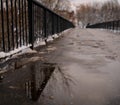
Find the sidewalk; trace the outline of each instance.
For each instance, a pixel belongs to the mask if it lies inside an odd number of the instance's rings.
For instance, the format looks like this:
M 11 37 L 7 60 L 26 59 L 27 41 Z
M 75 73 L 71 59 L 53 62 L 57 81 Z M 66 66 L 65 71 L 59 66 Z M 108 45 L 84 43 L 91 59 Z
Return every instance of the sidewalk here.
M 58 42 L 51 45 L 47 48 L 55 49 L 49 58 L 50 62 L 54 62 L 58 64 L 59 68 L 62 72 L 57 72 L 57 69 L 56 71 L 53 75 L 54 78 L 52 78 L 43 93 L 44 97 L 39 100 L 39 102 L 45 103 L 42 105 L 119 105 L 120 103 L 120 75 L 119 77 L 120 71 L 120 36 L 104 30 L 81 29 L 77 28 L 71 31 L 62 38 Z M 56 78 L 55 80 L 53 79 Z
M 120 103 L 120 76 L 119 77 L 120 71 L 120 36 L 109 32 L 104 30 L 93 29 L 80 29 L 79 27 L 70 30 L 63 35 L 58 39 L 52 43 L 47 45 L 46 47 L 40 48 L 36 48 L 37 52 L 33 58 L 27 59 L 31 61 L 30 65 L 28 63 L 23 66 L 18 66 L 18 70 L 15 70 L 15 72 L 6 74 L 7 78 L 3 80 L 0 84 L 0 93 L 2 93 L 0 96 L 0 105 L 9 105 L 7 104 L 16 105 L 119 105 Z M 49 76 L 41 76 L 41 67 L 43 63 L 47 64 L 54 65 L 53 69 L 44 68 L 42 73 L 43 75 L 45 70 L 47 72 L 46 74 L 50 74 L 50 78 L 45 88 L 40 97 L 33 101 L 30 100 L 32 95 L 36 97 L 39 92 L 37 89 L 39 90 L 40 81 L 44 81 L 44 77 L 49 77 Z M 27 89 L 27 95 L 29 98 L 26 97 L 24 90 L 24 85 Z M 31 93 L 29 88 L 33 88 L 34 86 L 36 90 Z M 29 82 L 35 84 L 29 87 Z M 51 69 L 54 73 L 49 72 Z M 36 58 L 38 60 L 33 60 Z M 22 62 L 26 60 L 23 59 Z

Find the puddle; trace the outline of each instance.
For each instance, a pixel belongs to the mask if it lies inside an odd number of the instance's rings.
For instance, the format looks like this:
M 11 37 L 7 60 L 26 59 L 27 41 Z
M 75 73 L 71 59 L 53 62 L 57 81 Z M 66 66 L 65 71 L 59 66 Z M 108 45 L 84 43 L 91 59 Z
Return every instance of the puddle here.
M 31 75 L 31 79 L 26 82 L 25 85 L 25 89 L 27 97 L 28 97 L 34 101 L 37 101 L 39 98 L 46 85 L 50 78 L 52 74 L 55 69 L 55 65 L 53 64 L 52 64 L 47 63 L 43 64 L 39 66 L 37 65 L 38 66 L 32 65 L 31 68 L 32 72 Z
M 59 94 L 65 93 L 68 98 L 68 99 L 65 100 L 69 102 L 72 95 L 71 94 L 72 90 L 71 85 L 76 85 L 73 79 L 69 73 L 67 69 L 67 71 L 63 69 L 62 64 L 59 68 L 59 65 L 55 63 L 42 63 L 45 62 L 42 57 L 39 57 L 35 55 L 35 56 L 30 58 L 26 57 L 22 57 L 25 59 L 16 59 L 16 58 L 9 61 L 8 62 L 7 66 L 1 64 L 1 68 L 5 68 L 0 70 L 0 105 L 9 105 L 7 104 L 14 105 L 44 105 L 42 102 L 44 99 L 46 103 L 46 101 L 47 99 L 55 101 L 56 97 L 59 98 Z M 42 101 L 41 100 L 41 96 L 42 98 Z M 47 101 L 48 103 L 50 102 L 48 101 Z M 53 49 L 48 49 L 51 50 Z M 44 93 L 44 98 L 43 96 Z
M 0 105 L 9 105 L 7 104 L 14 105 L 23 105 L 23 103 L 26 103 L 25 105 L 29 105 L 27 104 L 28 102 L 29 104 L 30 100 L 35 101 L 37 101 L 39 98 L 46 85 L 55 69 L 55 64 L 46 63 L 42 63 L 39 61 L 25 65 L 20 68 L 16 70 L 13 70 L 4 74 L 0 79 Z M 5 78 L 2 78 L 3 77 Z
M 42 100 L 46 100 L 48 96 L 50 100 L 54 100 L 54 96 L 47 94 L 52 92 L 55 93 L 57 95 L 62 92 L 64 91 L 69 94 L 70 97 L 71 93 L 71 84 L 75 85 L 73 79 L 69 73 L 64 70 L 56 64 L 54 63 L 44 63 L 38 60 L 25 65 L 21 65 L 24 62 L 17 62 L 17 67 L 16 65 L 15 67 L 16 69 L 8 71 L 0 76 L 0 105 L 9 105 L 7 104 L 14 105 L 43 105 L 41 101 L 39 102 L 40 99 L 44 93 L 46 93 Z M 60 90 L 55 92 L 55 89 L 56 90 L 58 90 L 58 89 Z M 47 90 L 47 93 L 45 92 L 43 92 Z M 19 65 L 18 63 L 20 63 L 20 65 Z

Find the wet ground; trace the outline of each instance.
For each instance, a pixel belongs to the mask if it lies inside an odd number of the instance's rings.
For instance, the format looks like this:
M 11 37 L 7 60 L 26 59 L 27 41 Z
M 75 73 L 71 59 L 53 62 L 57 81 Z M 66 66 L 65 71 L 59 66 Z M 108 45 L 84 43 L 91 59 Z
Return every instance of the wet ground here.
M 80 29 L 79 28 L 72 29 L 64 33 L 65 34 L 52 43 L 47 45 L 46 47 L 40 48 L 36 48 L 37 52 L 32 53 L 27 55 L 27 57 L 25 53 L 23 60 L 23 54 L 17 58 L 21 57 L 22 59 L 18 61 L 18 59 L 15 63 L 11 63 L 11 70 L 7 71 L 6 73 L 2 74 L 3 78 L 1 78 L 0 85 L 0 105 L 58 105 L 120 105 L 120 75 L 119 77 L 120 71 L 120 34 L 114 34 L 110 32 L 103 30 L 93 29 Z

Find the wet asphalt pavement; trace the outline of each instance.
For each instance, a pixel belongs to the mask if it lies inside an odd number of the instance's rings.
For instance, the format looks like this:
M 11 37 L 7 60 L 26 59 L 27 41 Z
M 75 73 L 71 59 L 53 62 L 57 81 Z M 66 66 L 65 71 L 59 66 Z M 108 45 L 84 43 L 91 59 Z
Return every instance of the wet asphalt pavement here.
M 91 29 L 81 29 L 77 28 L 69 30 L 66 32 L 58 39 L 52 43 L 47 45 L 46 47 L 36 49 L 37 51 L 34 57 L 21 60 L 22 64 L 21 63 L 13 64 L 18 69 L 13 69 L 4 74 L 4 78 L 0 80 L 0 105 L 58 105 L 120 105 L 120 75 L 119 77 L 120 71 L 120 34 L 114 34 L 105 30 Z M 30 63 L 23 63 L 26 59 Z

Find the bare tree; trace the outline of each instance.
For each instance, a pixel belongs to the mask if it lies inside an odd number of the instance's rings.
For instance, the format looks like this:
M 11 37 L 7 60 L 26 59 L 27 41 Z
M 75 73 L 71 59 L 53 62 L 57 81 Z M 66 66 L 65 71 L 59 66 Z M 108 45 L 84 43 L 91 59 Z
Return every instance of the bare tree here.
M 110 0 L 112 1 L 108 1 L 103 4 L 102 5 L 98 3 L 94 3 L 93 5 L 84 4 L 80 5 L 77 11 L 77 17 L 79 21 L 81 21 L 84 26 L 85 26 L 89 23 L 94 24 L 94 23 L 98 23 L 107 21 L 118 20 L 120 19 L 120 15 L 119 13 L 120 9 L 120 5 L 118 1 L 119 0 Z
M 74 16 L 73 10 L 72 12 L 71 8 L 71 4 L 69 0 L 37 0 L 40 2 L 48 8 L 52 10 L 63 17 L 68 19 L 71 20 L 73 20 L 70 18 Z
M 40 2 L 48 8 L 52 9 L 53 10 L 56 6 L 58 4 L 59 0 L 36 0 Z

